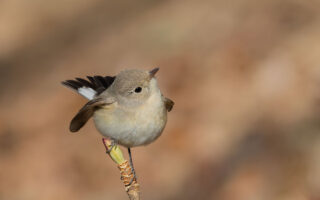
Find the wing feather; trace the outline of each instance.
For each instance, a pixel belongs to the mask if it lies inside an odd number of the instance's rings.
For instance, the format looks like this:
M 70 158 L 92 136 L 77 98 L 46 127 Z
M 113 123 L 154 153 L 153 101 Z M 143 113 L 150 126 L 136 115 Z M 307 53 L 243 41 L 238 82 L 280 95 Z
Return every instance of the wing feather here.
M 170 112 L 172 109 L 175 103 L 170 99 L 165 97 L 164 98 L 165 106 L 168 112 Z
M 76 132 L 82 128 L 86 123 L 93 115 L 96 110 L 100 109 L 104 106 L 112 104 L 114 102 L 113 99 L 99 98 L 95 98 L 84 105 L 75 116 L 72 120 L 70 124 L 70 131 L 72 132 Z

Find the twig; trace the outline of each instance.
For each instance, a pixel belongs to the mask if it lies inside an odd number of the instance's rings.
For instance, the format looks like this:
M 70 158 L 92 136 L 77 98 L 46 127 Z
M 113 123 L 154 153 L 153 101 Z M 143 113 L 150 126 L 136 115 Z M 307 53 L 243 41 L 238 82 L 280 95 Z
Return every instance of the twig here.
M 108 154 L 115 163 L 117 164 L 120 171 L 121 177 L 121 181 L 122 179 L 124 186 L 125 184 L 125 189 L 128 195 L 130 200 L 140 200 L 140 186 L 137 182 L 135 178 L 130 165 L 128 161 L 124 159 L 121 149 L 115 144 L 113 145 L 111 140 L 109 139 L 103 138 L 102 141 L 105 147 Z M 132 183 L 130 185 L 130 181 L 133 179 Z

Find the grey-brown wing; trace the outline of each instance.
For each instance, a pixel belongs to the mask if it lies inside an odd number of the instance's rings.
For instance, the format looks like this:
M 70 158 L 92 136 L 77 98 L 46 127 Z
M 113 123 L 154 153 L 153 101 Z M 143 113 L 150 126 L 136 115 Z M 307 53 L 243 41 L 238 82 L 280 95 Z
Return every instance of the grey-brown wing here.
M 174 105 L 174 103 L 171 99 L 164 97 L 165 106 L 168 112 L 170 112 L 172 109 Z
M 83 106 L 72 120 L 70 124 L 70 131 L 72 132 L 76 132 L 81 129 L 90 118 L 91 117 L 92 117 L 95 111 L 101 108 L 102 108 L 102 106 L 108 105 L 113 103 L 112 101 L 104 99 L 105 98 L 95 98 L 87 103 Z

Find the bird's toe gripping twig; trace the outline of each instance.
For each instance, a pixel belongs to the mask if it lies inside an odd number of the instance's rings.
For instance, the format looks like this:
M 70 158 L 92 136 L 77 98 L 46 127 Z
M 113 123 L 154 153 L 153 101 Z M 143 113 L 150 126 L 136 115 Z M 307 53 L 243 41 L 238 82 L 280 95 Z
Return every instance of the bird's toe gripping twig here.
M 121 176 L 121 180 L 122 180 L 125 186 L 125 189 L 128 195 L 130 200 L 140 200 L 140 185 L 138 184 L 131 167 L 128 161 L 124 159 L 122 152 L 118 145 L 117 145 L 110 139 L 103 138 L 102 141 L 106 149 L 106 151 L 113 161 L 117 164 L 120 171 Z

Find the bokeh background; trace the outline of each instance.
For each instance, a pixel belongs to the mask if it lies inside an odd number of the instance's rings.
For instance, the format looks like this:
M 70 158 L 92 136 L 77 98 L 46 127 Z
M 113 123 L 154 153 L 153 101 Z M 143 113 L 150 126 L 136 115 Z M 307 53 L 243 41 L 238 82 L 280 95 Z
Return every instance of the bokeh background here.
M 320 2 L 316 0 L 239 0 L 235 1 L 197 0 L 172 1 L 144 0 L 139 1 L 69 0 L 44 1 L 39 0 L 1 0 L 0 5 L 0 199 L 7 200 L 76 200 L 127 199 L 117 168 L 106 154 L 99 135 L 91 120 L 78 134 L 68 132 L 69 122 L 86 100 L 59 84 L 62 80 L 89 75 L 114 75 L 123 69 L 130 68 L 150 69 L 160 67 L 157 77 L 163 93 L 175 101 L 176 105 L 169 115 L 169 121 L 163 134 L 154 144 L 133 149 L 134 162 L 144 199 L 163 200 L 196 199 L 243 200 L 315 200 L 320 198 Z

